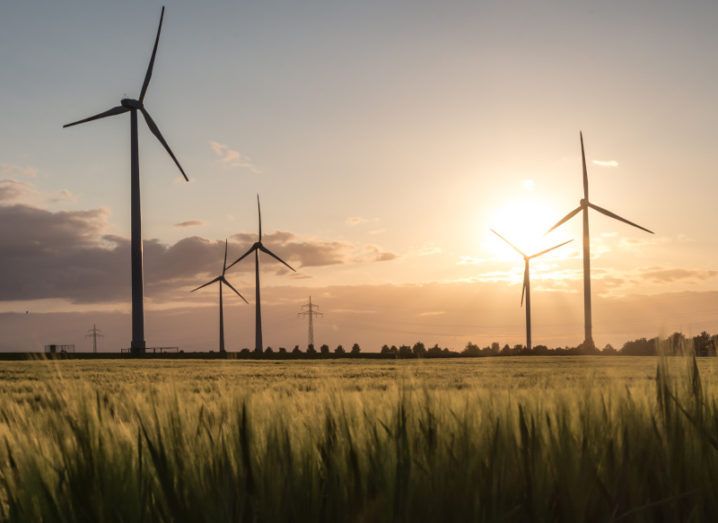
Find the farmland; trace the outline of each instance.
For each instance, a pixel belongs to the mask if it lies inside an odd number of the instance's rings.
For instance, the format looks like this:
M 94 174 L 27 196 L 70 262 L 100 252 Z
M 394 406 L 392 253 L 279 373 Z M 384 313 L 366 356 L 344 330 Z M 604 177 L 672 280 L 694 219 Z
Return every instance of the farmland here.
M 1 362 L 0 367 L 0 504 L 3 519 L 17 521 L 467 521 L 607 521 L 702 520 L 718 514 L 718 408 L 716 404 L 718 362 L 713 359 L 604 357 L 517 357 L 429 361 L 190 361 L 94 360 Z

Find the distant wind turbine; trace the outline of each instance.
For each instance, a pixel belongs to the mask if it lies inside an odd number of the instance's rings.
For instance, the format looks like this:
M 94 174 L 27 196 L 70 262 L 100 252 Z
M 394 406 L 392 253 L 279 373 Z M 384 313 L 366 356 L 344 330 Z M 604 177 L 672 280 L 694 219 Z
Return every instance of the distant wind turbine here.
M 493 229 L 490 230 L 504 241 L 513 249 L 524 258 L 524 270 L 521 305 L 523 305 L 525 296 L 526 306 L 526 345 L 529 352 L 532 348 L 531 310 L 530 275 L 530 260 L 536 258 L 565 245 L 574 240 L 569 240 L 539 252 L 532 255 L 527 255 L 503 236 Z
M 642 230 L 651 234 L 655 234 L 652 231 L 628 220 L 589 201 L 589 189 L 584 144 L 582 132 L 580 132 L 580 137 L 583 173 L 583 187 L 584 197 L 581 199 L 578 207 L 570 212 L 555 224 L 548 232 L 550 232 L 569 220 L 581 211 L 582 213 L 583 225 L 583 260 L 584 294 L 585 337 L 583 346 L 588 349 L 595 348 L 592 332 L 591 284 L 590 275 L 590 246 L 589 223 L 589 208 L 599 212 L 607 216 Z
M 295 269 L 263 245 L 262 240 L 262 229 L 261 212 L 259 195 L 257 195 L 258 217 L 258 241 L 253 244 L 246 252 L 226 268 L 228 269 L 235 265 L 253 252 L 255 259 L 255 294 L 256 298 L 255 327 L 255 351 L 263 351 L 261 310 L 260 287 L 260 278 L 259 251 L 264 252 L 283 264 L 296 273 Z
M 248 303 L 246 299 L 232 286 L 225 276 L 227 269 L 227 255 L 228 245 L 226 239 L 225 244 L 225 249 L 223 267 L 221 275 L 194 289 L 190 292 L 194 292 L 214 283 L 219 283 L 219 351 L 222 353 L 226 352 L 225 349 L 224 322 L 223 309 L 223 285 L 227 285 L 232 290 L 246 303 Z
M 163 7 L 151 57 L 138 100 L 125 98 L 121 100 L 120 105 L 98 114 L 63 126 L 64 128 L 107 117 L 129 112 L 131 119 L 131 255 L 132 277 L 132 332 L 131 351 L 136 354 L 144 353 L 146 347 L 144 335 L 143 285 L 143 253 L 141 227 L 140 189 L 139 178 L 139 164 L 137 128 L 137 111 L 141 112 L 149 128 L 172 158 L 185 179 L 189 181 L 188 177 L 152 118 L 145 108 L 144 101 L 152 74 L 163 20 L 164 11 Z

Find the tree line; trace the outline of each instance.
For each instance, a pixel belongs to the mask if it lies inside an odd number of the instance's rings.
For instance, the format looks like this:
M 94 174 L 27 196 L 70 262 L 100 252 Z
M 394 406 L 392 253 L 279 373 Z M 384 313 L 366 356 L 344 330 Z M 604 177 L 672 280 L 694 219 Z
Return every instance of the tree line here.
M 383 345 L 379 352 L 363 352 L 359 344 L 355 343 L 346 350 L 342 344 L 331 349 L 326 343 L 317 348 L 309 344 L 304 351 L 297 344 L 291 350 L 281 346 L 275 350 L 271 347 L 261 350 L 243 349 L 236 355 L 241 358 L 264 359 L 295 359 L 350 358 L 354 357 L 386 359 L 406 359 L 429 358 L 526 356 L 603 355 L 648 356 L 660 354 L 674 355 L 693 354 L 700 356 L 716 356 L 716 348 L 718 344 L 718 335 L 712 335 L 705 331 L 696 336 L 688 337 L 679 332 L 674 333 L 666 338 L 642 338 L 626 341 L 619 350 L 608 344 L 602 349 L 580 345 L 575 347 L 570 346 L 550 348 L 545 345 L 536 345 L 530 351 L 522 344 L 511 345 L 495 342 L 483 348 L 469 341 L 461 351 L 435 345 L 428 347 L 422 342 L 418 341 L 412 345 Z

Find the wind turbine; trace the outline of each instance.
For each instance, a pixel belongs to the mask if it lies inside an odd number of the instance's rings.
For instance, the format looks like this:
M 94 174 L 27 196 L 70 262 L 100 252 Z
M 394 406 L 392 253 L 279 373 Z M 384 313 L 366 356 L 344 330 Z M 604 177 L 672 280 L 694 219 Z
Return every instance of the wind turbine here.
M 256 304 L 255 321 L 255 352 L 263 351 L 261 311 L 260 284 L 259 250 L 267 254 L 283 264 L 296 273 L 295 269 L 262 244 L 262 231 L 261 212 L 259 196 L 257 194 L 258 218 L 258 241 L 253 244 L 246 252 L 226 268 L 228 269 L 236 264 L 249 255 L 254 251 L 255 263 L 255 300 Z
M 584 295 L 585 336 L 583 347 L 589 349 L 595 348 L 592 332 L 591 284 L 590 277 L 590 246 L 589 223 L 589 208 L 597 211 L 609 217 L 625 223 L 654 235 L 652 231 L 628 220 L 589 201 L 589 188 L 583 136 L 581 131 L 580 136 L 583 175 L 583 189 L 584 195 L 580 202 L 578 207 L 570 212 L 549 229 L 548 233 L 559 227 L 580 212 L 582 212 L 583 232 L 583 261 Z
M 137 111 L 142 114 L 150 130 L 169 154 L 186 180 L 189 181 L 188 177 L 152 118 L 145 108 L 144 101 L 152 74 L 165 10 L 163 5 L 155 41 L 150 60 L 138 100 L 125 98 L 121 100 L 120 105 L 103 112 L 87 118 L 64 125 L 64 128 L 99 119 L 130 112 L 131 121 L 131 240 L 132 294 L 132 332 L 131 351 L 136 354 L 143 354 L 146 347 L 144 335 L 143 287 L 143 253 L 141 227 L 140 189 L 139 178 L 139 161 L 137 127 Z
M 227 269 L 227 255 L 228 245 L 226 239 L 225 244 L 225 249 L 223 267 L 221 275 L 194 289 L 190 292 L 194 292 L 214 283 L 219 283 L 219 351 L 222 353 L 226 352 L 225 349 L 224 324 L 223 307 L 223 285 L 227 285 L 232 290 L 246 303 L 248 303 L 246 299 L 233 287 L 225 277 Z
M 524 272 L 521 305 L 523 305 L 525 296 L 526 306 L 526 345 L 529 352 L 532 348 L 531 317 L 530 271 L 530 260 L 536 258 L 565 245 L 574 240 L 569 240 L 539 252 L 531 255 L 527 255 L 503 236 L 493 229 L 490 230 L 499 237 L 524 258 Z

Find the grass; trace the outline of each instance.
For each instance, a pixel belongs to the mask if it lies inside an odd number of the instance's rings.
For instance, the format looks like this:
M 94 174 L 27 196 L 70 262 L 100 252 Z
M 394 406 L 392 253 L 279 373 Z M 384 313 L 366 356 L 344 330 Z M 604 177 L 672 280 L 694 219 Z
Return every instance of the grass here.
M 715 361 L 684 358 L 542 358 L 532 357 L 456 362 L 152 362 L 151 367 L 137 361 L 89 362 L 11 362 L 0 364 L 0 518 L 10 521 L 485 521 L 714 521 L 718 512 L 718 415 Z

